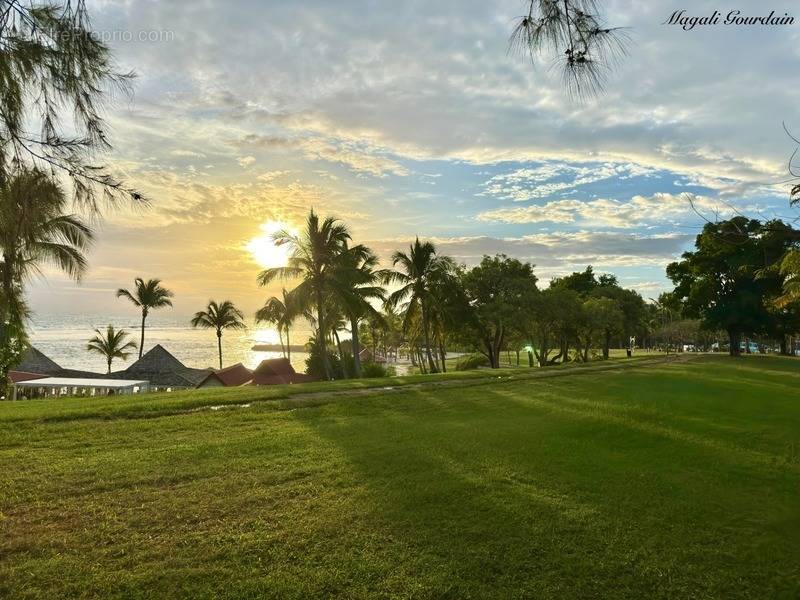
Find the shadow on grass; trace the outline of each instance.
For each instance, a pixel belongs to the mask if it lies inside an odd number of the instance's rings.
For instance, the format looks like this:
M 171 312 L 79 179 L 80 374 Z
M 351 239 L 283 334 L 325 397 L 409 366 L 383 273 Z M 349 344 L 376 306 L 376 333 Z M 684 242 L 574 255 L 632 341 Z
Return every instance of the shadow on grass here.
M 369 576 L 381 593 L 405 595 L 412 580 L 425 596 L 559 596 L 580 597 L 742 594 L 786 583 L 769 579 L 776 558 L 786 547 L 784 538 L 758 558 L 737 539 L 736 520 L 764 509 L 752 492 L 760 476 L 768 486 L 774 474 L 758 471 L 775 465 L 776 457 L 684 431 L 678 426 L 655 423 L 652 415 L 642 415 L 540 389 L 500 383 L 496 389 L 460 390 L 456 396 L 427 391 L 410 392 L 361 414 L 357 404 L 332 415 L 296 414 L 297 421 L 337 446 L 365 489 L 359 502 L 367 514 L 365 528 L 385 534 L 379 564 L 391 564 L 391 578 L 378 567 Z M 727 466 L 704 464 L 709 451 Z M 756 535 L 750 541 L 755 548 L 770 543 Z M 785 502 L 789 488 L 778 490 L 779 502 Z M 730 513 L 718 516 L 721 506 Z

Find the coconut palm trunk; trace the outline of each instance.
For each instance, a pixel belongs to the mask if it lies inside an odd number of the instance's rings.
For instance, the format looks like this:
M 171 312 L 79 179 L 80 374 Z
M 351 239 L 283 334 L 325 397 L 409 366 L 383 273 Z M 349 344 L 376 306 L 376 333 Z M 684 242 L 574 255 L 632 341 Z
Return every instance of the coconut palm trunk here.
M 332 379 L 329 358 L 327 352 L 327 346 L 325 332 L 324 307 L 321 290 L 318 289 L 316 293 L 317 309 L 317 341 L 321 354 L 323 369 L 327 380 Z
M 277 331 L 279 336 L 279 340 L 281 348 L 283 358 L 286 358 L 286 347 L 284 343 L 283 337 L 283 333 L 282 328 L 279 323 L 277 327 Z
M 286 332 L 286 341 L 287 357 L 287 361 L 288 359 L 291 363 L 291 355 L 290 334 L 290 329 L 288 325 L 287 324 L 285 328 Z
M 355 377 L 360 378 L 362 374 L 362 370 L 360 358 L 360 344 L 358 328 L 358 321 L 355 317 L 351 317 L 350 321 L 351 327 L 351 339 L 353 355 L 354 375 Z
M 146 281 L 142 277 L 137 277 L 134 282 L 135 286 L 130 290 L 121 288 L 117 290 L 116 296 L 125 298 L 142 311 L 141 330 L 139 349 L 139 358 L 141 358 L 144 352 L 144 346 L 146 323 L 146 319 L 149 314 L 149 310 L 172 306 L 172 302 L 173 292 L 163 287 L 160 279 L 150 279 Z
M 334 329 L 332 333 L 338 350 L 342 368 L 342 372 L 345 378 L 349 378 L 348 370 L 346 364 L 346 360 L 344 350 L 339 337 L 338 332 Z
M 222 338 L 222 334 L 221 330 L 217 329 L 218 346 L 219 364 L 219 368 L 222 369 L 223 362 L 222 361 L 222 346 L 221 342 Z
M 145 332 L 147 312 L 146 310 L 142 310 L 141 329 L 140 341 L 139 350 L 139 355 L 138 353 L 139 358 L 142 358 L 143 351 L 145 338 Z
M 437 369 L 433 357 L 431 350 L 429 327 L 429 323 L 428 318 L 426 305 L 423 301 L 421 304 L 422 314 L 425 345 L 426 345 L 426 352 L 430 373 L 436 373 Z

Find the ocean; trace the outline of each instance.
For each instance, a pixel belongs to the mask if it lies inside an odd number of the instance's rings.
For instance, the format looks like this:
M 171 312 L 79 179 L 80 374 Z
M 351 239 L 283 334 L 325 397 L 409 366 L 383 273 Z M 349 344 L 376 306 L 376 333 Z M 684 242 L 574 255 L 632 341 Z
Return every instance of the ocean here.
M 30 328 L 32 344 L 46 355 L 63 367 L 101 372 L 106 372 L 105 358 L 86 350 L 87 341 L 93 336 L 95 328 L 103 330 L 109 323 L 130 332 L 132 340 L 138 344 L 140 337 L 140 319 L 134 316 L 86 315 L 35 315 Z M 218 368 L 217 340 L 214 330 L 194 329 L 189 324 L 189 318 L 183 319 L 156 314 L 148 315 L 144 347 L 146 351 L 159 343 L 188 367 L 203 368 Z M 265 359 L 282 357 L 281 351 L 257 351 L 252 349 L 255 344 L 280 344 L 276 329 L 250 322 L 246 331 L 227 331 L 223 333 L 223 365 L 227 366 L 240 362 L 252 369 Z M 311 334 L 310 327 L 295 327 L 290 331 L 292 345 L 303 346 Z M 292 352 L 292 364 L 299 373 L 305 370 L 306 352 Z M 138 349 L 126 361 L 115 360 L 111 368 L 117 370 L 124 369 L 138 358 Z

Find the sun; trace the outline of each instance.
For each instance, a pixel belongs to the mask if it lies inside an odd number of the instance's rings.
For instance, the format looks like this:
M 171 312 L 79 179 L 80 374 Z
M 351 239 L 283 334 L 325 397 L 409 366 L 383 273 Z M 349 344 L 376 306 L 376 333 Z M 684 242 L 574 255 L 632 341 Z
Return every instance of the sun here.
M 286 266 L 291 250 L 287 245 L 277 246 L 273 239 L 273 235 L 280 230 L 287 230 L 293 233 L 293 229 L 285 223 L 277 221 L 268 221 L 260 226 L 262 233 L 249 241 L 245 247 L 251 254 L 254 261 L 263 268 L 273 268 Z

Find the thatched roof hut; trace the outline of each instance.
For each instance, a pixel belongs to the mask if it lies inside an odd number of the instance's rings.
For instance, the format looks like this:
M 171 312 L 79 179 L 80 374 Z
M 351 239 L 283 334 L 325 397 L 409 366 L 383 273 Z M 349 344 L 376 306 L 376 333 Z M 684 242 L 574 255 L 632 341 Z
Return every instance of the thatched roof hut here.
M 55 375 L 62 370 L 61 366 L 34 347 L 30 345 L 27 349 L 20 364 L 15 369 L 14 371 L 48 375 Z
M 13 370 L 9 371 L 9 378 L 13 382 L 18 382 L 40 378 L 49 377 L 98 378 L 105 378 L 109 375 L 80 370 L 63 368 L 35 347 L 30 346 L 26 351 L 20 364 Z
M 118 371 L 112 374 L 114 378 L 147 380 L 154 388 L 196 388 L 214 371 L 210 369 L 199 369 L 187 367 L 158 343 L 138 360 L 122 371 Z

